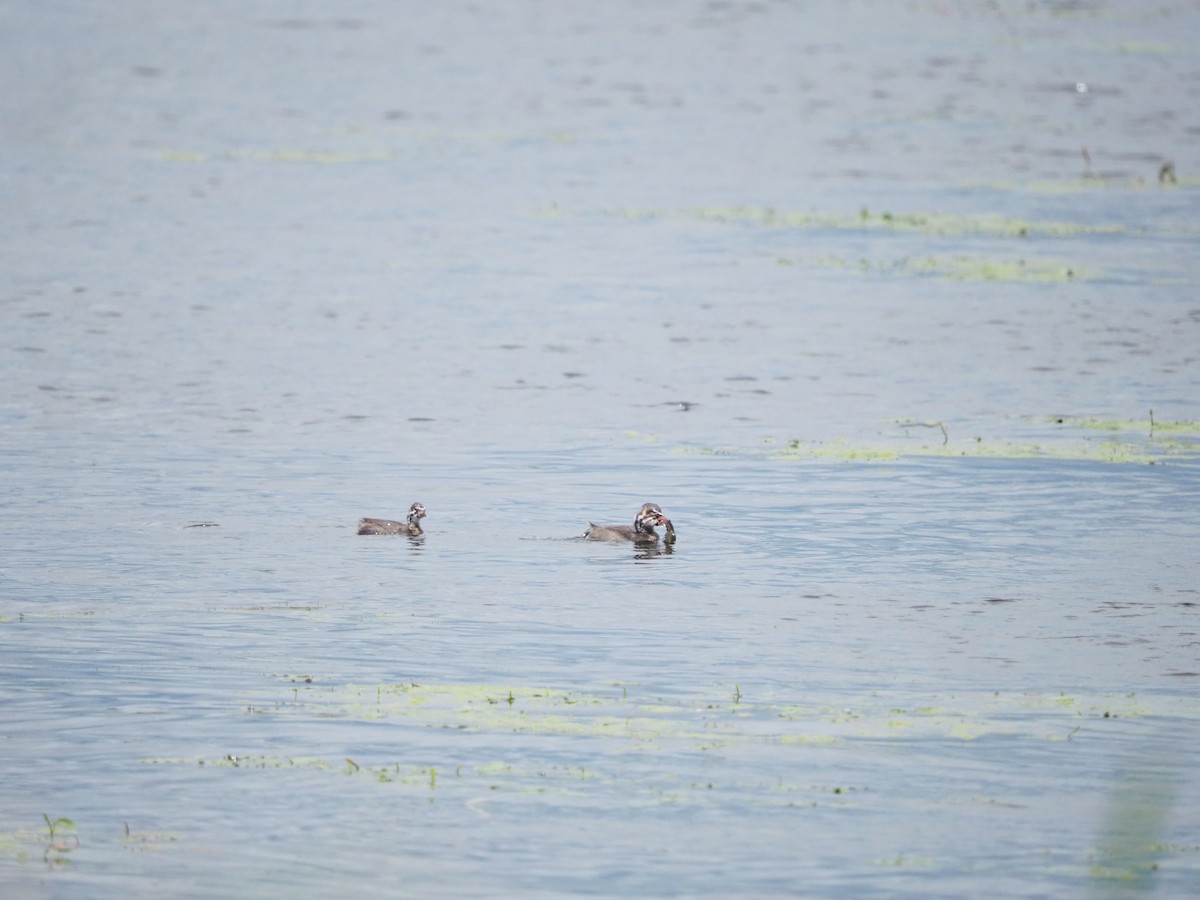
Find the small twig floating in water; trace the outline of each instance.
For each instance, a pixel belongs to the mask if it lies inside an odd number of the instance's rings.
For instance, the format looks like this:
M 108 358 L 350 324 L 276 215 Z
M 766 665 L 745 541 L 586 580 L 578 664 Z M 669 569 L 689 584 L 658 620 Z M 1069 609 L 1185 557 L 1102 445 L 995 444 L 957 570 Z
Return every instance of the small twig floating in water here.
M 490 798 L 484 797 L 476 797 L 466 802 L 465 806 L 480 815 L 486 821 L 492 821 L 492 816 L 486 810 L 482 808 L 482 804 Z
M 1154 432 L 1154 420 L 1153 411 L 1151 408 L 1149 411 L 1149 419 L 1150 425 L 1149 438 L 1153 440 Z
M 914 427 L 939 428 L 943 435 L 943 447 L 948 443 L 948 429 L 943 421 L 924 422 L 914 421 L 910 420 L 897 423 L 903 428 Z

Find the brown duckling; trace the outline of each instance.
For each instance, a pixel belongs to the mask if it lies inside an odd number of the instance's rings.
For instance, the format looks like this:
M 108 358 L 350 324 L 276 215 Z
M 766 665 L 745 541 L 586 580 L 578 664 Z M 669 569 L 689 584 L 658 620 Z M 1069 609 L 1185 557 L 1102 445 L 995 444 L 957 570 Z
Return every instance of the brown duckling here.
M 410 508 L 405 522 L 373 518 L 363 518 L 359 521 L 357 534 L 362 535 L 386 535 L 403 534 L 415 536 L 423 533 L 420 523 L 420 519 L 426 517 L 426 510 L 420 502 L 414 502 Z
M 636 514 L 633 525 L 596 525 L 590 523 L 583 536 L 591 540 L 649 542 L 656 542 L 660 537 L 655 530 L 655 525 L 664 525 L 667 529 L 667 540 L 674 541 L 674 528 L 657 504 L 644 503 Z

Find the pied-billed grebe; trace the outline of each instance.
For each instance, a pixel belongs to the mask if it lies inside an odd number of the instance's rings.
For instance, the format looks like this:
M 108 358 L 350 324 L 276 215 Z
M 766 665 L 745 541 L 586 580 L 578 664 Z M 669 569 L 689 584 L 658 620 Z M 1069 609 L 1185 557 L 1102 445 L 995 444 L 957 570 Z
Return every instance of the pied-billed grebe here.
M 362 535 L 388 535 L 403 534 L 416 536 L 423 533 L 420 523 L 420 519 L 426 516 L 426 510 L 420 502 L 414 502 L 410 508 L 405 522 L 373 518 L 363 518 L 359 521 L 357 534 Z
M 675 533 L 672 523 L 663 514 L 658 504 L 644 503 L 636 514 L 633 525 L 596 525 L 590 523 L 583 536 L 591 540 L 649 542 L 655 542 L 660 538 L 655 529 L 655 525 L 663 525 L 667 528 L 666 539 L 669 543 L 674 541 Z

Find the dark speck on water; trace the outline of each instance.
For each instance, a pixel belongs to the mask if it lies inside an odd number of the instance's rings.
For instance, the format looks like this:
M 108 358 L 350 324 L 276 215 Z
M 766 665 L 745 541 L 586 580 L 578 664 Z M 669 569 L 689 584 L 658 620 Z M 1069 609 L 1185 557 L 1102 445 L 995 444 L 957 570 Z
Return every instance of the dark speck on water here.
M 5 896 L 395 896 L 753 896 L 1193 896 L 1200 881 L 1200 605 L 1200 271 L 1196 265 L 1200 179 L 1200 8 L 1194 3 L 493 3 L 360 0 L 264 10 L 229 1 L 138 4 L 9 3 L 0 34 L 0 233 L 0 882 Z M 625 524 L 648 497 L 670 515 L 655 541 L 582 541 L 588 517 Z M 422 535 L 357 537 L 361 515 L 403 516 L 415 496 L 437 513 Z

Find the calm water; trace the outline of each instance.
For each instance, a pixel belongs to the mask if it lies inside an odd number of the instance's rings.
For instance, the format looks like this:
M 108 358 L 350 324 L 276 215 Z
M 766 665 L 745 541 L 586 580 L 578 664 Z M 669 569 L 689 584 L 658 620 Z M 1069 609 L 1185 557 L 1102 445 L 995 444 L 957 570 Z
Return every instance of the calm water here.
M 1199 9 L 1192 3 L 940 3 L 382 4 L 8 4 L 0 13 L 0 203 L 0 881 L 11 896 L 832 895 L 1186 896 L 1200 880 L 1200 561 L 1200 308 L 1196 240 L 1200 225 Z M 669 553 L 579 541 L 588 521 L 628 521 L 641 501 L 660 502 L 681 535 Z M 356 537 L 358 516 L 399 516 L 418 498 L 430 510 L 423 539 Z

